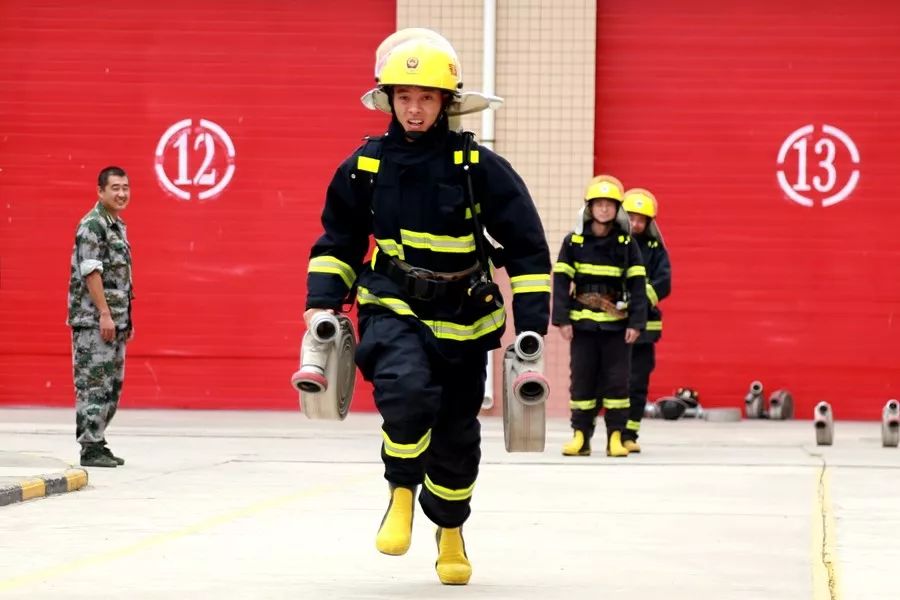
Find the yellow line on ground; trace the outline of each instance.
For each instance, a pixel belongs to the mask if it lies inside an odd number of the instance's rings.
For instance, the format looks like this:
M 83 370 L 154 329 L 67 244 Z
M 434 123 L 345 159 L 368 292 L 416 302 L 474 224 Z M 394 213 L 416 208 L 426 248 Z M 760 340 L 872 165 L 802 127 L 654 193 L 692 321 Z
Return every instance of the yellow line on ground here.
M 841 600 L 842 596 L 840 583 L 836 542 L 836 523 L 832 509 L 830 494 L 830 474 L 823 460 L 822 468 L 817 472 L 816 483 L 816 490 L 812 515 L 811 556 L 814 600 Z
M 56 577 L 88 567 L 117 560 L 160 545 L 212 529 L 264 511 L 280 507 L 303 498 L 313 497 L 344 489 L 361 481 L 363 477 L 356 477 L 336 484 L 319 486 L 282 496 L 269 499 L 207 519 L 181 529 L 153 536 L 132 544 L 72 561 L 40 569 L 32 572 L 6 579 L 0 580 L 0 592 L 22 587 L 28 584 Z

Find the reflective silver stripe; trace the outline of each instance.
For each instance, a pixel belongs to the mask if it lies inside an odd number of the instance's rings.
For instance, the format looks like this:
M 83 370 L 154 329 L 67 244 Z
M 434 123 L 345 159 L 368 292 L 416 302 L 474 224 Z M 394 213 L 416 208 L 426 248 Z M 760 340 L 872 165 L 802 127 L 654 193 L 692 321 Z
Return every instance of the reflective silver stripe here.
M 603 398 L 603 408 L 610 409 L 625 409 L 630 407 L 630 398 Z
M 651 306 L 656 306 L 659 301 L 657 294 L 653 286 L 648 282 L 646 285 L 646 290 L 647 296 Z
M 403 261 L 405 258 L 403 248 L 398 242 L 390 238 L 380 239 L 376 238 L 375 241 L 377 245 L 377 249 L 379 249 L 387 255 L 399 258 Z
M 646 268 L 642 265 L 636 265 L 628 268 L 626 275 L 627 278 L 638 276 L 642 276 L 646 277 Z
M 413 248 L 429 250 L 434 252 L 453 253 L 468 253 L 475 252 L 476 248 L 473 234 L 468 234 L 461 237 L 457 237 L 438 235 L 401 229 L 400 231 L 402 244 Z
M 553 273 L 562 273 L 568 275 L 571 279 L 575 274 L 575 268 L 568 264 L 563 262 L 558 262 L 554 264 Z
M 630 430 L 635 432 L 640 430 L 641 422 L 639 421 L 628 420 L 626 424 L 626 429 Z
M 513 294 L 533 292 L 544 292 L 551 293 L 550 278 L 550 274 L 535 274 L 533 275 L 523 275 L 511 277 L 510 281 Z
M 410 459 L 418 457 L 428 448 L 431 438 L 431 429 L 429 429 L 419 441 L 411 444 L 401 444 L 393 441 L 383 429 L 382 431 L 385 454 L 397 458 Z
M 575 272 L 591 275 L 615 277 L 622 277 L 624 270 L 621 268 L 608 265 L 600 265 L 575 262 Z
M 401 315 L 416 316 L 407 303 L 399 299 L 387 297 L 380 297 L 373 294 L 365 287 L 359 286 L 357 293 L 359 305 L 372 304 L 380 306 Z
M 571 410 L 591 410 L 597 407 L 597 403 L 596 398 L 591 400 L 570 400 L 569 405 Z
M 460 489 L 453 489 L 435 484 L 426 474 L 424 481 L 424 487 L 435 496 L 444 500 L 451 501 L 461 501 L 469 499 L 473 494 L 474 486 L 474 482 L 468 487 Z
M 422 323 L 429 327 L 437 338 L 461 341 L 475 340 L 501 328 L 505 325 L 506 315 L 504 307 L 501 307 L 471 324 L 463 324 L 446 321 L 438 321 L 421 319 Z M 401 315 L 419 318 L 405 301 L 395 298 L 377 296 L 363 286 L 358 288 L 357 297 L 360 305 L 373 305 L 380 306 Z
M 462 324 L 445 321 L 422 320 L 433 332 L 436 337 L 442 339 L 450 339 L 458 341 L 464 341 L 477 339 L 501 328 L 505 323 L 506 315 L 504 307 L 501 307 L 471 324 Z
M 617 317 L 605 312 L 599 312 L 586 309 L 579 310 L 572 310 L 568 313 L 571 321 L 585 320 L 589 320 L 597 322 L 613 322 L 623 320 L 628 317 Z
M 349 289 L 355 280 L 356 276 L 355 271 L 346 263 L 340 260 L 335 257 L 326 255 L 314 257 L 310 260 L 308 268 L 308 273 L 321 273 L 339 275 Z

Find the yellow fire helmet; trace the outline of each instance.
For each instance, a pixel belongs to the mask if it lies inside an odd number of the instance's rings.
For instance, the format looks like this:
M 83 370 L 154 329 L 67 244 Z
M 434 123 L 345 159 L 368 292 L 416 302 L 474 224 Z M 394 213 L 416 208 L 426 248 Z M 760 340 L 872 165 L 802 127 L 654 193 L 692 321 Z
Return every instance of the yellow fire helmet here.
M 615 218 L 616 223 L 625 231 L 630 233 L 630 222 L 626 213 L 622 207 L 624 195 L 624 187 L 618 179 L 610 175 L 602 174 L 596 176 L 590 180 L 585 192 L 584 205 L 580 212 L 580 217 L 575 229 L 575 233 L 579 234 L 583 233 L 585 224 L 594 221 L 591 212 L 591 201 L 597 199 L 609 199 L 617 202 L 619 206 Z
M 457 53 L 448 40 L 436 32 L 423 28 L 408 28 L 397 31 L 382 42 L 376 51 L 375 78 L 378 85 L 364 94 L 360 100 L 368 109 L 392 113 L 388 95 L 384 88 L 389 86 L 406 85 L 444 90 L 451 94 L 451 102 L 446 112 L 452 116 L 477 112 L 490 108 L 497 108 L 504 102 L 501 98 L 474 92 L 462 92 L 462 72 Z
M 656 218 L 658 214 L 658 204 L 654 195 L 646 189 L 640 188 L 632 188 L 625 193 L 622 206 L 626 212 L 644 215 L 648 218 L 647 233 L 652 237 L 662 242 L 662 235 L 656 222 Z

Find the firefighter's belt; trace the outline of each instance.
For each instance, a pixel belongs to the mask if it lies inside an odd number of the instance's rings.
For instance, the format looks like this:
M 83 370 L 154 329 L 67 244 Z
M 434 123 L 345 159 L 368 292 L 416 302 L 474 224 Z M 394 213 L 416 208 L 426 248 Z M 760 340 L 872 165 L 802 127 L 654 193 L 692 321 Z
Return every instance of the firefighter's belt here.
M 605 294 L 594 292 L 576 293 L 575 300 L 589 308 L 596 310 L 600 310 L 618 318 L 625 318 L 628 314 L 616 308 L 616 302 L 612 294 Z
M 463 296 L 470 285 L 472 275 L 480 270 L 480 264 L 476 262 L 473 266 L 465 270 L 456 272 L 437 272 L 416 267 L 392 256 L 383 256 L 376 263 L 375 270 L 385 275 L 396 283 L 412 298 L 425 301 L 437 300 L 448 296 L 457 297 Z

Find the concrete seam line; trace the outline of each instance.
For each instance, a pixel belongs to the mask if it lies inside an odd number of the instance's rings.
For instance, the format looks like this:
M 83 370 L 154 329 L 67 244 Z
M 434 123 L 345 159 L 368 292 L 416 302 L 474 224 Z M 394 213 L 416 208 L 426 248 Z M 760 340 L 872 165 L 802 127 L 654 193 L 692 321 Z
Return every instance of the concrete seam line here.
M 830 473 L 823 457 L 821 466 L 817 473 L 816 484 L 816 489 L 812 514 L 812 542 L 811 555 L 813 582 L 813 594 L 814 600 L 841 600 L 843 596 L 840 584 L 839 569 L 836 540 L 836 522 L 831 505 L 829 481 Z

